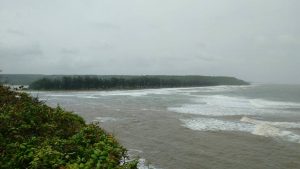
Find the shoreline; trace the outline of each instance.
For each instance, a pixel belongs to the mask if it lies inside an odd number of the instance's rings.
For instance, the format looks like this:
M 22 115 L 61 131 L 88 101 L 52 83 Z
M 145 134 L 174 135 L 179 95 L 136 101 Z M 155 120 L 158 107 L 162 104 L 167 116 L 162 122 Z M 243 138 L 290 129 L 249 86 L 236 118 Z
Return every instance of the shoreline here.
M 250 86 L 253 84 L 246 84 L 244 85 L 219 85 L 201 86 L 192 86 L 186 87 L 188 86 L 176 87 L 168 87 L 150 88 L 124 88 L 106 89 L 71 89 L 73 90 L 64 89 L 46 90 L 41 90 L 31 89 L 21 90 L 24 91 L 31 91 L 35 92 L 36 91 L 48 92 L 63 91 L 67 91 L 74 92 L 79 91 L 77 92 L 94 91 L 102 91 L 106 92 L 111 91 L 128 91 L 139 90 L 156 89 L 182 89 L 197 88 L 212 87 L 229 86 Z

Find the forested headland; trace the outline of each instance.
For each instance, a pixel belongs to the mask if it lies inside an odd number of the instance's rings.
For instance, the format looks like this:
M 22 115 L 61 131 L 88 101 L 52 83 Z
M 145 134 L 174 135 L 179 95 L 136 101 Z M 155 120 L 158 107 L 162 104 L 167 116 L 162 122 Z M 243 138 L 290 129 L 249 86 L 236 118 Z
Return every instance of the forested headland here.
M 97 89 L 101 90 L 116 89 L 137 89 L 154 88 L 189 87 L 213 86 L 222 85 L 247 85 L 248 83 L 242 80 L 232 77 L 224 77 L 202 76 L 127 76 L 113 77 L 115 76 L 105 78 L 96 76 L 90 76 L 66 76 L 51 78 L 46 77 L 38 80 L 30 84 L 29 88 L 36 90 L 88 90 Z

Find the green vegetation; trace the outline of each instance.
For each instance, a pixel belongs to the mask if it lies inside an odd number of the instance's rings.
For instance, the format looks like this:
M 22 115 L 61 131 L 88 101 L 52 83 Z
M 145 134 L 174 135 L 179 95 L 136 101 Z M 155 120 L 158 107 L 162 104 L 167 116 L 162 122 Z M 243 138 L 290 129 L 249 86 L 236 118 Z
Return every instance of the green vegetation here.
M 69 90 L 104 89 L 136 89 L 153 88 L 176 87 L 193 87 L 206 86 L 229 85 L 245 85 L 249 83 L 232 77 L 221 77 L 199 76 L 122 76 L 118 77 L 102 78 L 98 76 L 64 76 L 59 78 L 43 78 L 32 83 L 29 87 L 30 89 L 45 90 Z
M 19 92 L 12 91 L 5 87 L 0 86 L 0 168 L 5 169 L 18 168 L 41 169 L 57 168 L 58 169 L 120 169 L 134 169 L 138 166 L 136 161 L 124 162 L 126 155 L 126 149 L 119 144 L 114 137 L 103 130 L 96 124 L 86 124 L 82 118 L 70 112 L 66 112 L 61 107 L 53 108 L 49 107 L 35 98 L 30 97 L 28 94 Z

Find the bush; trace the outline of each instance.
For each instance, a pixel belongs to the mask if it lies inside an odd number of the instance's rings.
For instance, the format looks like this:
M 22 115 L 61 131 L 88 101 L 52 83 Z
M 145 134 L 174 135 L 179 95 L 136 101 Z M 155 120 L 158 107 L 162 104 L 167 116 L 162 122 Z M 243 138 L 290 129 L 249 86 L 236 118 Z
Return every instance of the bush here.
M 87 168 L 104 169 L 133 169 L 137 168 L 137 161 L 128 162 L 124 162 L 127 155 L 126 149 L 120 145 L 114 137 L 100 128 L 98 124 L 86 124 L 82 118 L 73 113 L 64 111 L 61 107 L 53 108 L 49 107 L 35 98 L 30 97 L 29 94 L 12 91 L 6 87 L 0 86 L 0 168 L 19 168 L 42 169 L 54 168 L 65 169 L 83 169 Z

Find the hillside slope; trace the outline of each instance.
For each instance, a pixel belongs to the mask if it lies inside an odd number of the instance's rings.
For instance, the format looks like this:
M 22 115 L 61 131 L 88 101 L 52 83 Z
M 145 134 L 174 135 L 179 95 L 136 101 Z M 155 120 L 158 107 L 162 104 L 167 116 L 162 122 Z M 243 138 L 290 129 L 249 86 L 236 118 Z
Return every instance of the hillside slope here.
M 5 87 L 0 86 L 0 168 L 5 169 L 18 168 L 47 169 L 51 168 L 70 169 L 84 168 L 107 169 L 117 168 L 118 169 L 136 169 L 136 161 L 122 163 L 126 157 L 126 149 L 121 146 L 112 135 L 107 133 L 95 124 L 86 124 L 82 118 L 75 114 L 64 111 L 61 107 L 53 108 L 49 107 L 35 98 L 30 97 L 29 94 L 12 91 Z

